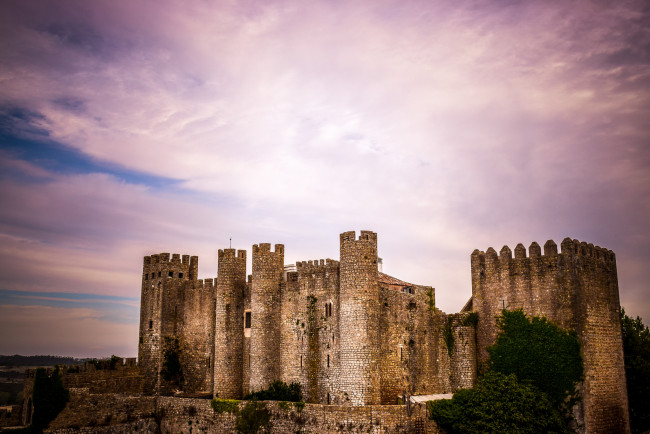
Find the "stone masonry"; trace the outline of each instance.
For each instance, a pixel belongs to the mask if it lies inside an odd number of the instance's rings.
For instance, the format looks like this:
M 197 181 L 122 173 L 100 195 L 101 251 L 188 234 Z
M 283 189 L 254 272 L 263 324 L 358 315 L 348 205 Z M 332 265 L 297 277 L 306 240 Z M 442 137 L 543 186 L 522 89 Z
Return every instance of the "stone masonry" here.
M 402 281 L 379 271 L 377 233 L 363 231 L 340 234 L 340 261 L 326 259 L 303 261 L 284 267 L 284 245 L 261 243 L 252 247 L 252 274 L 246 277 L 246 251 L 231 249 L 218 250 L 218 278 L 198 280 L 198 257 L 165 253 L 144 257 L 139 354 L 145 393 L 162 395 L 174 392 L 188 396 L 209 395 L 240 400 L 248 392 L 264 389 L 275 380 L 301 383 L 306 402 L 350 407 L 393 404 L 404 394 L 440 394 L 474 386 L 479 367 L 487 360 L 486 348 L 493 343 L 497 332 L 495 318 L 503 308 L 522 308 L 530 315 L 544 316 L 561 327 L 575 329 L 580 339 L 585 363 L 585 379 L 582 389 L 585 432 L 629 432 L 621 337 L 618 315 L 619 304 L 615 257 L 611 251 L 565 238 L 561 254 L 551 240 L 544 245 L 544 255 L 536 242 L 529 247 L 529 255 L 521 244 L 515 248 L 514 257 L 506 245 L 498 256 L 494 249 L 471 253 L 472 297 L 460 314 L 448 315 L 435 307 L 435 288 Z M 171 350 L 177 351 L 184 379 L 175 385 L 164 380 L 160 373 Z

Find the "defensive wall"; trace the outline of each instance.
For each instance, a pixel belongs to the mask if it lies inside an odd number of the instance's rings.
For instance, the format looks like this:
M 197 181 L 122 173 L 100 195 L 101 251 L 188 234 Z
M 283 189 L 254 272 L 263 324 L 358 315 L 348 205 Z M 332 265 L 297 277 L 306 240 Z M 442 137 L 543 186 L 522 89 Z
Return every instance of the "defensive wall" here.
M 129 433 L 133 432 L 166 433 L 235 433 L 236 414 L 227 412 L 217 413 L 212 409 L 208 399 L 164 397 L 160 396 L 133 396 L 114 394 L 92 394 L 73 388 L 69 404 L 50 425 L 46 432 L 62 434 L 66 433 Z M 267 400 L 264 404 L 271 416 L 266 432 L 275 433 L 298 432 L 309 433 L 437 433 L 441 432 L 433 421 L 427 418 L 426 409 L 421 406 L 390 405 L 352 406 L 309 404 L 297 406 L 293 403 L 282 403 Z M 239 403 L 239 410 L 246 406 L 246 401 Z

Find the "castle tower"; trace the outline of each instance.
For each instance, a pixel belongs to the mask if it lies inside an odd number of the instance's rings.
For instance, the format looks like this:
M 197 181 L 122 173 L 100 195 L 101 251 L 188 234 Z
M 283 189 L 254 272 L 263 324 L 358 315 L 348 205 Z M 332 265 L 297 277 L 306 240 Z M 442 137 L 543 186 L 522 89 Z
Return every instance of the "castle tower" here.
M 353 231 L 340 234 L 340 374 L 339 379 L 341 391 L 346 394 L 352 405 L 380 404 L 379 333 L 379 299 L 377 259 L 377 233 L 362 230 L 358 239 Z
M 253 245 L 252 263 L 251 316 L 252 314 L 250 346 L 250 381 L 249 390 L 255 391 L 267 388 L 272 381 L 279 380 L 281 375 L 280 362 L 280 342 L 281 286 L 283 282 L 284 260 L 284 246 L 276 243 L 274 253 L 269 243 Z
M 615 257 L 612 251 L 567 238 L 561 244 L 562 250 L 559 254 L 557 246 L 551 239 L 544 244 L 544 255 L 538 243 L 532 243 L 527 258 L 525 246 L 519 244 L 515 249 L 514 259 L 510 249 L 504 245 L 498 257 L 495 250 L 489 247 L 486 253 L 476 250 L 471 255 L 472 283 L 472 309 L 478 313 L 477 340 L 480 361 L 485 362 L 488 356 L 486 348 L 494 343 L 497 333 L 495 318 L 505 307 L 509 310 L 521 308 L 529 315 L 543 316 L 562 328 L 575 330 L 581 343 L 585 371 L 582 391 L 585 432 L 629 433 L 629 420 L 619 312 L 620 307 Z
M 144 389 L 149 392 L 158 392 L 160 385 L 160 370 L 162 365 L 165 337 L 178 336 L 182 327 L 183 311 L 182 288 L 186 281 L 195 279 L 198 268 L 198 257 L 194 256 L 174 254 L 170 257 L 170 253 L 162 253 L 157 255 L 145 256 L 143 266 L 141 298 L 141 307 L 138 357 L 140 368 L 148 381 Z
M 230 248 L 218 251 L 218 272 L 216 302 L 216 315 L 214 341 L 214 395 L 226 399 L 241 399 L 243 390 L 242 380 L 243 376 L 244 328 L 244 300 L 246 280 L 246 250 L 240 250 L 236 253 L 235 249 Z

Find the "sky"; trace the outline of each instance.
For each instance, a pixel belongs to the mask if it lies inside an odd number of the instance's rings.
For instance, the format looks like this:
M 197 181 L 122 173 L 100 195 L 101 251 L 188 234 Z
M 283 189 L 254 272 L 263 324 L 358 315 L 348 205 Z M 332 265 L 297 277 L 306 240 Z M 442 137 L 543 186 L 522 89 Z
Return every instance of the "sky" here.
M 339 233 L 351 230 L 377 231 L 384 272 L 403 280 L 436 288 L 436 305 L 446 313 L 458 312 L 471 295 L 470 255 L 473 250 L 555 240 L 559 244 L 566 236 L 609 248 L 616 253 L 621 303 L 628 313 L 650 323 L 650 94 L 650 4 L 646 1 L 405 1 L 381 0 L 249 1 L 3 0 L 0 9 L 0 354 L 52 354 L 81 357 L 137 356 L 142 256 L 163 252 L 199 255 L 199 278 L 217 277 L 217 250 L 231 246 L 249 251 L 254 243 L 284 243 L 286 264 L 312 259 L 339 258 Z

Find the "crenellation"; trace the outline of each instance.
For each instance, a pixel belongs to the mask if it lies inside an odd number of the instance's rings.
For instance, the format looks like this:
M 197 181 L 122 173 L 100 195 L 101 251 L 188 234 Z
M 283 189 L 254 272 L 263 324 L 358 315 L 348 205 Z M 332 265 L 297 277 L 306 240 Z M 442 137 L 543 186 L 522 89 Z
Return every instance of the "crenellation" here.
M 583 411 L 587 432 L 613 431 L 628 432 L 618 308 L 619 304 L 615 257 L 611 250 L 569 238 L 562 240 L 560 253 L 554 241 L 548 239 L 543 250 L 536 241 L 527 248 L 519 242 L 513 251 L 505 244 L 498 253 L 493 247 L 471 252 L 472 297 L 461 313 L 448 315 L 435 307 L 435 288 L 408 283 L 379 272 L 377 233 L 366 231 L 340 233 L 340 260 L 312 258 L 284 267 L 284 244 L 259 243 L 252 246 L 252 274 L 246 275 L 246 250 L 218 249 L 218 277 L 198 279 L 198 257 L 164 253 L 144 257 L 143 268 L 139 355 L 145 393 L 166 394 L 176 393 L 205 394 L 236 399 L 249 392 L 266 388 L 273 381 L 300 382 L 306 402 L 350 407 L 394 403 L 404 394 L 452 393 L 459 388 L 473 387 L 480 365 L 487 361 L 487 348 L 497 336 L 495 319 L 503 309 L 523 308 L 529 315 L 543 316 L 562 327 L 575 330 L 583 346 L 585 373 Z M 173 386 L 159 378 L 165 350 L 172 339 L 178 340 L 185 383 Z
M 544 256 L 557 255 L 558 253 L 557 247 L 556 243 L 552 240 L 548 240 L 544 245 Z

